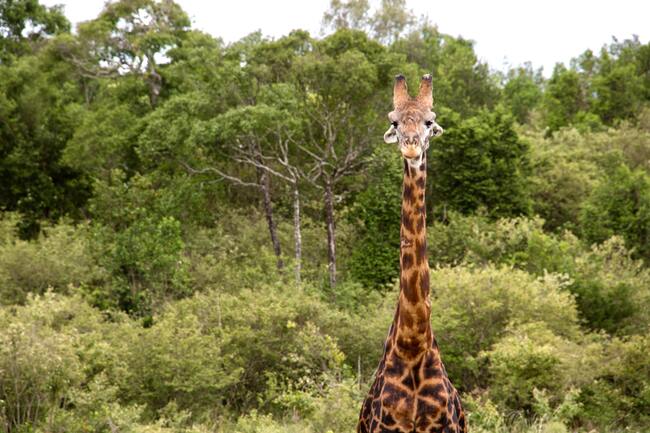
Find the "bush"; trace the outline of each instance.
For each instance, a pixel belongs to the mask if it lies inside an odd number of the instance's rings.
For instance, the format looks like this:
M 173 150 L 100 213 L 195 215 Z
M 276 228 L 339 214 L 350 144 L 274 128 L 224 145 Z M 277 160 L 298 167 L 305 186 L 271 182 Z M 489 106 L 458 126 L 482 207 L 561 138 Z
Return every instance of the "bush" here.
M 575 268 L 573 272 L 574 283 L 569 288 L 576 295 L 576 301 L 589 327 L 596 329 L 603 329 L 610 333 L 619 334 L 644 333 L 650 325 L 650 318 L 648 308 L 650 304 L 650 294 L 642 288 L 650 285 L 650 272 L 641 261 L 633 259 L 631 252 L 625 247 L 623 239 L 619 237 L 613 237 L 602 244 L 595 246 L 575 259 Z
M 147 215 L 143 212 L 140 219 L 119 232 L 115 232 L 108 227 L 96 225 L 94 229 L 95 256 L 111 273 L 110 290 L 95 292 L 95 303 L 104 307 L 117 307 L 136 316 L 148 316 L 159 310 L 166 299 L 177 299 L 188 294 L 188 285 L 187 264 L 182 255 L 184 244 L 181 235 L 180 223 L 172 217 L 163 217 L 159 219 Z
M 48 291 L 43 297 L 29 295 L 25 306 L 0 309 L 0 418 L 6 430 L 11 432 L 23 424 L 34 425 L 49 419 L 69 403 L 70 392 L 81 384 L 86 376 L 84 372 L 84 364 L 78 355 L 83 343 L 85 327 L 97 322 L 98 315 L 78 298 L 65 299 Z
M 586 425 L 607 426 L 611 424 L 613 420 L 636 428 L 645 429 L 650 421 L 650 365 L 650 337 L 647 333 L 644 335 L 634 336 L 621 339 L 616 338 L 604 345 L 604 355 L 602 361 L 598 364 L 595 380 L 584 388 L 579 398 L 583 406 L 583 410 L 580 414 L 583 421 Z
M 32 424 L 45 420 L 49 412 L 56 409 L 61 402 L 66 400 L 67 392 L 82 379 L 81 368 L 75 353 L 75 342 L 72 336 L 58 334 L 51 329 L 36 327 L 28 322 L 17 323 L 9 320 L 4 313 L 0 318 L 0 382 L 0 420 L 7 431 L 12 431 L 24 424 Z
M 544 138 L 536 134 L 528 133 L 524 139 L 529 142 L 531 151 L 531 194 L 533 202 L 533 211 L 544 220 L 544 228 L 553 231 L 559 231 L 566 229 L 575 231 L 578 226 L 578 218 L 581 204 L 593 189 L 600 175 L 599 162 L 594 160 L 594 154 L 603 154 L 591 148 L 594 135 L 584 135 L 573 129 L 563 129 L 549 138 Z
M 120 403 L 118 389 L 115 385 L 111 385 L 105 376 L 100 374 L 85 386 L 71 389 L 67 397 L 67 406 L 73 410 L 61 410 L 56 412 L 46 425 L 36 430 L 40 432 L 91 433 L 108 433 L 116 431 L 137 431 L 138 423 L 141 417 L 142 407 L 134 405 L 125 406 Z
M 534 415 L 526 415 L 520 411 L 502 410 L 485 395 L 463 395 L 464 408 L 468 414 L 468 422 L 472 432 L 483 433 L 567 433 L 572 430 L 568 426 L 572 425 L 571 418 L 580 404 L 576 402 L 576 391 L 571 391 L 566 394 L 564 401 L 555 408 L 549 407 L 548 399 L 543 391 L 533 390 L 534 406 Z
M 232 213 L 223 218 L 223 222 L 214 228 L 203 228 L 192 233 L 187 240 L 187 251 L 191 284 L 195 291 L 204 291 L 215 290 L 235 293 L 242 287 L 256 289 L 280 280 L 282 276 L 277 269 L 277 260 L 270 246 L 268 230 L 260 216 L 255 214 L 248 224 L 239 224 L 243 215 Z
M 24 303 L 28 293 L 43 293 L 49 288 L 58 292 L 67 292 L 70 286 L 91 286 L 100 281 L 105 275 L 105 271 L 95 264 L 88 252 L 87 226 L 75 227 L 65 223 L 50 227 L 46 227 L 35 241 L 24 241 L 13 238 L 0 244 L 0 304 Z
M 145 414 L 150 419 L 156 419 L 163 408 L 173 402 L 179 410 L 188 410 L 198 416 L 215 411 L 222 405 L 228 388 L 233 387 L 241 380 L 244 368 L 233 354 L 224 353 L 224 338 L 210 332 L 201 321 L 182 304 L 168 306 L 162 315 L 154 318 L 154 324 L 149 328 L 139 330 L 128 343 L 128 351 L 125 355 L 125 362 L 128 370 L 120 383 L 122 397 L 127 401 L 145 405 Z
M 358 237 L 348 264 L 352 275 L 355 280 L 368 287 L 379 287 L 393 282 L 399 275 L 400 222 L 401 208 L 401 190 L 403 171 L 403 166 L 394 148 L 381 146 L 376 148 L 369 164 L 369 178 L 376 180 L 367 185 L 365 189 L 358 194 L 349 216 L 352 222 L 358 226 L 357 233 Z
M 338 347 L 335 339 L 325 333 L 320 327 L 330 322 L 324 304 L 316 298 L 296 288 L 289 287 L 265 286 L 262 291 L 243 289 L 236 295 L 209 292 L 178 303 L 176 307 L 179 317 L 195 316 L 199 322 L 193 325 L 200 333 L 217 339 L 220 353 L 220 362 L 211 367 L 218 372 L 233 374 L 232 381 L 222 383 L 221 402 L 227 409 L 239 412 L 252 409 L 284 411 L 283 405 L 278 405 L 277 398 L 288 390 L 308 391 L 327 382 L 329 375 L 341 373 L 345 357 Z M 164 326 L 163 322 L 152 327 Z
M 635 255 L 650 261 L 650 176 L 641 170 L 630 170 L 626 165 L 618 165 L 595 189 L 582 206 L 579 219 L 582 233 L 586 240 L 593 243 L 600 243 L 616 234 L 623 236 L 627 245 L 635 250 Z
M 511 265 L 540 276 L 547 272 L 565 273 L 570 271 L 573 256 L 581 253 L 583 249 L 578 240 L 568 232 L 561 237 L 546 233 L 543 229 L 544 221 L 538 218 L 506 218 L 490 221 L 483 215 L 464 216 L 450 212 L 448 224 L 436 223 L 429 231 L 428 238 L 432 259 L 439 264 L 469 263 L 483 265 L 490 263 Z
M 326 392 L 316 400 L 316 408 L 314 412 L 310 417 L 310 423 L 315 432 L 347 433 L 355 430 L 358 420 L 363 395 L 357 384 L 350 380 L 332 384 L 328 387 Z
M 490 384 L 489 395 L 505 409 L 514 410 L 522 410 L 529 414 L 534 413 L 535 405 L 540 406 L 535 391 L 542 391 L 548 394 L 552 406 L 558 406 L 570 390 L 591 381 L 593 372 L 579 368 L 593 362 L 592 367 L 597 364 L 598 359 L 587 356 L 583 347 L 571 340 L 559 336 L 550 331 L 544 323 L 530 323 L 509 328 L 508 333 L 483 354 L 489 361 Z
M 484 268 L 461 267 L 436 269 L 431 276 L 433 297 L 432 302 L 432 325 L 437 337 L 451 378 L 455 385 L 462 390 L 488 386 L 486 359 L 479 355 L 506 334 L 507 326 L 516 326 L 541 321 L 556 335 L 571 339 L 580 335 L 577 312 L 573 298 L 565 289 L 568 282 L 565 278 L 551 274 L 538 278 L 519 270 L 489 266 Z
M 247 433 L 311 433 L 313 432 L 306 423 L 293 421 L 283 422 L 275 420 L 271 415 L 261 415 L 254 411 L 238 419 L 236 423 L 223 426 L 220 432 Z
M 448 224 L 436 223 L 430 228 L 428 237 L 432 259 L 439 264 L 450 264 L 463 263 L 479 266 L 490 264 L 513 266 L 540 277 L 549 272 L 568 276 L 564 287 L 576 296 L 576 301 L 581 317 L 590 329 L 603 329 L 611 333 L 628 333 L 643 332 L 650 323 L 649 309 L 650 305 L 650 295 L 644 288 L 650 284 L 650 272 L 641 261 L 634 259 L 621 238 L 614 237 L 589 249 L 568 231 L 561 236 L 543 232 L 543 220 L 525 218 L 503 219 L 492 222 L 479 215 L 465 217 L 451 212 Z
M 453 210 L 466 214 L 473 213 L 483 206 L 491 218 L 529 214 L 531 206 L 528 181 L 529 169 L 529 151 L 527 143 L 519 139 L 514 127 L 514 120 L 502 107 L 492 111 L 482 110 L 474 117 L 462 120 L 456 113 L 441 111 L 440 116 L 440 124 L 444 126 L 447 132 L 440 138 L 431 143 L 429 171 L 431 178 L 431 202 L 435 207 L 435 215 L 444 215 L 446 210 Z

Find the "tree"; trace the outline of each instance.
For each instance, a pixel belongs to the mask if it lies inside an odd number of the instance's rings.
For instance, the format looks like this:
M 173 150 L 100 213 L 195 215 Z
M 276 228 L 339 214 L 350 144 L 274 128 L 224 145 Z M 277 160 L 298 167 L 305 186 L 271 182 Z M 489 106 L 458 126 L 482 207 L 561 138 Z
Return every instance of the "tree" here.
M 371 22 L 373 31 L 375 38 L 385 44 L 389 45 L 397 40 L 410 26 L 414 25 L 416 21 L 413 12 L 406 7 L 406 0 L 381 0 L 380 6 L 373 16 Z
M 70 24 L 63 14 L 61 6 L 45 7 L 36 0 L 0 0 L 0 64 L 9 62 L 12 57 L 24 55 L 29 52 L 30 46 L 48 36 L 69 32 Z
M 252 155 L 241 147 L 235 147 L 235 160 L 250 165 L 256 169 L 265 171 L 268 175 L 286 183 L 289 187 L 292 198 L 295 269 L 295 280 L 298 285 L 301 281 L 302 252 L 301 217 L 301 200 L 300 187 L 306 177 L 298 146 L 303 140 L 302 134 L 305 120 L 298 111 L 295 89 L 291 85 L 283 84 L 277 84 L 263 87 L 259 95 L 259 104 L 251 108 L 251 114 L 258 119 L 252 123 L 256 126 L 256 134 L 262 137 L 262 145 L 258 147 L 258 154 Z
M 583 205 L 579 217 L 582 234 L 588 242 L 597 243 L 603 242 L 616 234 L 621 234 L 629 247 L 634 249 L 637 256 L 650 261 L 650 175 L 639 169 L 632 171 L 626 166 L 621 164 L 610 172 L 593 191 Z
M 594 112 L 599 115 L 603 122 L 610 125 L 616 120 L 621 119 L 630 119 L 635 117 L 641 108 L 643 89 L 642 79 L 638 74 L 636 65 L 632 63 L 615 66 L 610 70 L 595 77 L 593 81 L 593 90 L 596 95 L 592 103 Z
M 356 197 L 349 215 L 352 222 L 359 227 L 353 251 L 348 264 L 353 278 L 368 287 L 376 287 L 391 283 L 399 274 L 399 252 L 400 242 L 399 229 L 401 214 L 401 191 L 403 171 L 398 154 L 393 146 L 379 146 L 375 150 L 368 164 L 366 175 L 366 186 Z
M 368 0 L 331 0 L 329 9 L 323 15 L 322 25 L 323 29 L 328 28 L 333 30 L 348 29 L 367 30 L 370 24 L 369 10 L 370 6 Z
M 529 164 L 528 147 L 518 136 L 514 129 L 514 119 L 501 107 L 492 112 L 484 110 L 474 117 L 462 121 L 458 114 L 447 111 L 441 111 L 439 118 L 446 132 L 440 139 L 433 142 L 429 167 L 432 187 L 430 204 L 436 207 L 435 214 L 442 215 L 449 209 L 471 214 L 484 207 L 492 218 L 529 214 L 531 204 L 529 196 L 528 179 Z
M 91 78 L 114 77 L 127 73 L 141 77 L 146 84 L 150 103 L 152 107 L 156 106 L 163 84 L 158 58 L 179 43 L 190 24 L 189 19 L 183 10 L 172 0 L 122 0 L 112 3 L 107 3 L 98 18 L 79 25 L 79 37 L 61 43 L 60 48 L 64 56 L 77 67 L 80 74 Z
M 22 217 L 19 223 L 21 235 L 26 238 L 35 237 L 40 229 L 40 220 L 46 219 L 54 221 L 65 215 L 79 217 L 83 207 L 90 194 L 89 182 L 86 176 L 60 159 L 67 142 L 73 134 L 79 113 L 80 93 L 75 83 L 73 70 L 47 45 L 35 54 L 18 58 L 9 65 L 0 65 L 0 209 L 21 212 Z
M 498 87 L 498 83 L 490 73 L 489 67 L 486 63 L 480 62 L 474 50 L 474 42 L 460 37 L 454 37 L 440 33 L 437 28 L 425 20 L 404 37 L 396 41 L 390 49 L 395 52 L 406 55 L 406 60 L 414 63 L 433 76 L 435 105 L 445 107 L 457 112 L 464 116 L 469 116 L 474 114 L 483 107 L 494 107 L 501 97 Z
M 509 70 L 506 83 L 504 87 L 504 98 L 506 103 L 510 108 L 515 119 L 521 124 L 527 123 L 529 119 L 530 111 L 537 106 L 541 99 L 542 95 L 541 85 L 542 79 L 541 74 L 541 70 L 534 72 L 530 63 L 521 67 Z
M 546 123 L 550 133 L 560 128 L 571 124 L 577 119 L 580 112 L 586 112 L 588 109 L 588 104 L 579 73 L 572 69 L 567 69 L 563 64 L 557 64 L 550 79 L 547 84 L 544 94 L 543 104 Z
M 291 162 L 289 143 L 293 141 L 293 137 L 299 124 L 299 119 L 295 119 L 293 113 L 264 104 L 253 106 L 234 108 L 215 119 L 219 144 L 229 156 L 229 160 L 223 165 L 235 165 L 242 164 L 254 170 L 255 180 L 249 181 L 241 174 L 233 174 L 233 168 L 219 168 L 214 166 L 200 170 L 189 169 L 196 173 L 210 171 L 223 178 L 239 185 L 257 188 L 261 191 L 264 211 L 279 269 L 283 268 L 281 249 L 273 209 L 270 177 L 276 177 L 290 184 L 293 197 L 295 250 L 296 258 L 296 279 L 300 282 L 300 269 L 302 244 L 300 230 L 300 204 L 299 181 L 303 175 L 298 167 Z
M 368 40 L 364 34 L 358 31 L 342 30 L 316 44 L 314 52 L 306 54 L 296 63 L 295 74 L 299 87 L 300 109 L 307 118 L 305 141 L 300 147 L 311 166 L 306 172 L 312 185 L 322 191 L 327 234 L 329 282 L 332 287 L 336 285 L 336 259 L 335 208 L 337 189 L 342 182 L 358 172 L 371 149 L 371 145 L 381 136 L 374 109 L 381 100 L 387 102 L 387 95 L 382 96 L 379 92 L 379 83 L 389 83 L 387 70 L 381 71 L 383 48 L 378 44 Z

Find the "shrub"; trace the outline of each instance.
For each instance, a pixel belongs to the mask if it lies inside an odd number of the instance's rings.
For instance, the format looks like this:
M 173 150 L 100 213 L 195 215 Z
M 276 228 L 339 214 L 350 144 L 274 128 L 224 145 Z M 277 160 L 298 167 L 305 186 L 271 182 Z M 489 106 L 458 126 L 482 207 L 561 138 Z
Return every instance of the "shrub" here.
M 450 212 L 447 224 L 439 223 L 434 224 L 428 233 L 429 249 L 434 263 L 442 264 L 469 263 L 480 265 L 491 263 L 501 263 L 515 266 L 537 275 L 542 275 L 546 272 L 554 272 L 561 273 L 570 272 L 572 266 L 573 256 L 580 254 L 584 250 L 578 239 L 567 232 L 562 236 L 556 236 L 543 232 L 544 221 L 539 218 L 506 218 L 490 221 L 483 215 L 464 216 Z
M 635 260 L 621 237 L 614 237 L 589 249 L 568 231 L 561 236 L 543 232 L 543 220 L 525 218 L 503 219 L 492 222 L 479 215 L 466 217 L 452 213 L 447 224 L 435 223 L 429 231 L 429 242 L 432 259 L 439 264 L 450 263 L 464 263 L 482 266 L 491 263 L 513 266 L 541 277 L 550 272 L 569 276 L 565 288 L 576 296 L 576 302 L 582 318 L 590 329 L 603 329 L 611 333 L 632 333 L 642 331 L 650 324 L 650 295 L 644 288 L 650 284 L 650 273 L 640 260 Z
M 431 143 L 430 163 L 431 185 L 431 197 L 437 216 L 447 209 L 455 210 L 464 214 L 473 213 L 483 206 L 492 218 L 529 214 L 530 204 L 528 180 L 529 168 L 529 151 L 527 143 L 519 139 L 514 127 L 514 119 L 500 107 L 492 111 L 482 110 L 474 117 L 462 120 L 457 114 L 444 111 L 440 113 L 440 122 L 448 131 L 440 138 Z
M 614 420 L 618 423 L 629 425 L 633 428 L 645 428 L 650 422 L 650 353 L 650 338 L 647 334 L 623 338 L 614 338 L 604 346 L 604 357 L 597 367 L 595 380 L 584 387 L 580 399 L 584 409 L 580 414 L 583 421 L 586 425 L 609 426 Z
M 436 269 L 431 276 L 433 297 L 432 302 L 432 322 L 450 375 L 456 386 L 463 390 L 488 386 L 485 360 L 479 353 L 487 350 L 505 334 L 507 327 L 542 321 L 554 335 L 575 339 L 579 334 L 578 317 L 573 298 L 565 289 L 568 282 L 565 278 L 551 274 L 538 278 L 519 270 L 505 267 L 499 268 L 489 266 L 484 268 L 462 267 Z
M 368 287 L 377 287 L 391 283 L 399 276 L 399 239 L 401 207 L 401 191 L 403 166 L 394 148 L 381 146 L 376 148 L 369 162 L 369 179 L 374 179 L 357 196 L 349 216 L 352 222 L 358 226 L 357 237 L 349 262 L 350 271 L 354 279 Z
M 650 176 L 640 170 L 630 170 L 626 165 L 618 165 L 595 189 L 582 206 L 579 219 L 582 233 L 586 240 L 593 243 L 600 243 L 614 235 L 619 234 L 624 237 L 627 245 L 635 250 L 635 255 L 650 261 Z
M 120 383 L 122 396 L 126 401 L 135 402 L 146 406 L 145 414 L 151 419 L 156 419 L 162 409 L 172 402 L 181 410 L 190 410 L 197 416 L 216 410 L 221 406 L 227 389 L 239 383 L 244 368 L 233 354 L 224 353 L 224 340 L 217 335 L 213 334 L 182 304 L 168 306 L 162 315 L 154 318 L 153 326 L 138 331 L 128 343 L 128 351 L 125 355 L 126 366 L 128 370 Z
M 88 252 L 87 228 L 83 226 L 76 227 L 65 223 L 50 227 L 46 227 L 35 241 L 26 241 L 15 239 L 0 244 L 0 303 L 7 304 L 25 302 L 28 293 L 44 293 L 49 287 L 58 292 L 67 292 L 69 286 L 90 286 L 98 282 L 104 277 L 105 271 L 95 264 Z
M 267 286 L 260 290 L 242 289 L 237 295 L 209 292 L 178 303 L 175 309 L 183 316 L 194 315 L 199 322 L 194 325 L 201 331 L 194 331 L 217 339 L 220 352 L 220 361 L 213 369 L 223 368 L 224 372 L 237 373 L 231 382 L 225 383 L 221 395 L 222 402 L 229 410 L 242 411 L 256 408 L 266 410 L 282 409 L 277 406 L 277 397 L 288 390 L 309 390 L 316 384 L 326 383 L 328 375 L 341 373 L 345 357 L 338 347 L 335 339 L 321 329 L 331 320 L 324 305 L 318 298 L 292 287 Z
M 545 324 L 537 323 L 531 323 L 508 329 L 508 333 L 483 354 L 489 359 L 490 386 L 489 391 L 490 396 L 505 408 L 533 413 L 535 402 L 534 390 L 543 390 L 553 397 L 556 406 L 564 395 L 581 376 L 572 376 L 573 368 L 573 356 L 578 356 L 578 347 L 575 343 L 556 335 L 547 328 Z
M 236 423 L 232 424 L 229 423 L 222 427 L 219 431 L 224 433 L 228 432 L 239 433 L 311 433 L 313 432 L 307 424 L 303 422 L 286 422 L 278 421 L 269 415 L 261 415 L 254 411 L 238 419 Z
M 33 425 L 44 420 L 61 406 L 65 406 L 69 391 L 80 383 L 84 376 L 76 351 L 79 344 L 79 337 L 70 333 L 58 332 L 56 328 L 61 325 L 66 319 L 59 316 L 66 308 L 61 308 L 61 302 L 51 293 L 47 293 L 44 298 L 29 297 L 27 306 L 17 308 L 13 312 L 7 308 L 0 309 L 0 419 L 6 431 L 14 431 L 22 425 Z

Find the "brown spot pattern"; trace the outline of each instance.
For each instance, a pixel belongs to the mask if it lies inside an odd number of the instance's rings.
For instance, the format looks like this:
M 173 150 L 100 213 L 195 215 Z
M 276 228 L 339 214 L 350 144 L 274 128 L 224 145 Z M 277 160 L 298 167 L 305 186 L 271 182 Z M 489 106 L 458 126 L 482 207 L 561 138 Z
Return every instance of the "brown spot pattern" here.
M 413 169 L 404 159 L 404 175 L 402 201 L 400 261 L 400 295 L 393 322 L 384 346 L 384 352 L 376 372 L 375 380 L 361 408 L 357 433 L 416 433 L 467 433 L 467 424 L 458 393 L 449 380 L 440 356 L 439 349 L 430 326 L 430 305 L 429 301 L 430 273 L 427 258 L 425 201 L 426 173 L 426 162 Z M 428 95 L 415 99 L 408 99 L 405 80 L 401 77 L 397 88 L 401 93 L 399 106 L 395 110 L 399 118 L 421 119 L 431 107 L 423 107 L 420 102 L 428 100 Z M 427 92 L 431 92 L 430 78 L 422 79 L 427 82 L 420 88 Z

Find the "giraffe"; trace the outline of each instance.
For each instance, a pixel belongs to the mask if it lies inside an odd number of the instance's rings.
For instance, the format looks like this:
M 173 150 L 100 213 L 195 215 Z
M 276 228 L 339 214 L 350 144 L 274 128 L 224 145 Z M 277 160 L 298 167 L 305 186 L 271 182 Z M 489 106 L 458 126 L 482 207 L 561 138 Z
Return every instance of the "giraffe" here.
M 394 111 L 388 114 L 391 125 L 383 137 L 386 143 L 398 143 L 404 162 L 400 238 L 400 292 L 394 318 L 384 345 L 384 352 L 376 372 L 375 380 L 362 406 L 357 427 L 357 433 L 467 433 L 467 424 L 458 393 L 449 380 L 430 324 L 429 273 L 426 246 L 425 184 L 426 180 L 426 151 L 429 145 L 429 139 L 441 135 L 444 131 L 435 121 L 436 115 L 431 111 L 433 103 L 432 90 L 432 76 L 427 74 L 422 77 L 418 96 L 414 98 L 409 97 L 405 77 L 399 74 L 395 79 L 393 94 Z

